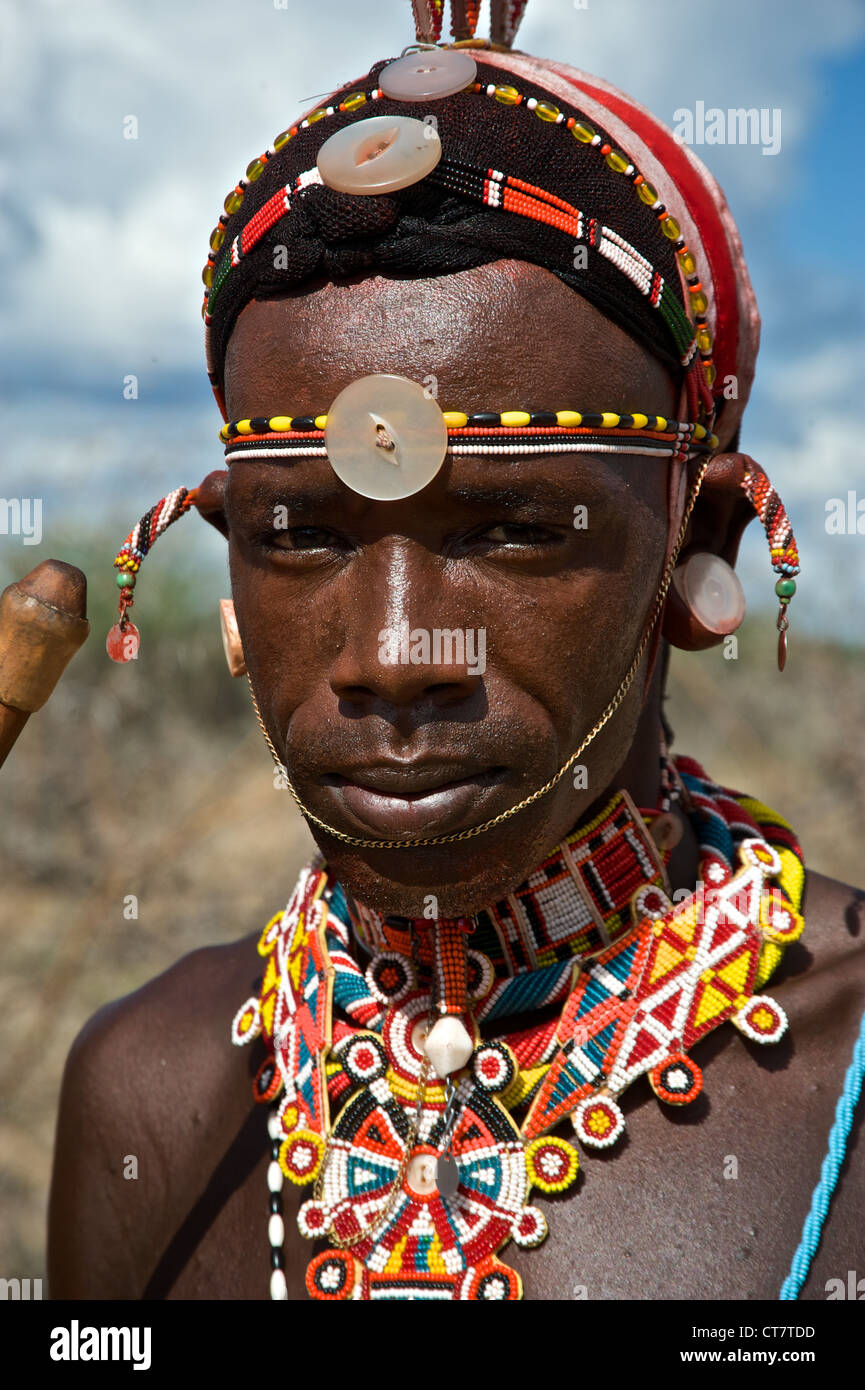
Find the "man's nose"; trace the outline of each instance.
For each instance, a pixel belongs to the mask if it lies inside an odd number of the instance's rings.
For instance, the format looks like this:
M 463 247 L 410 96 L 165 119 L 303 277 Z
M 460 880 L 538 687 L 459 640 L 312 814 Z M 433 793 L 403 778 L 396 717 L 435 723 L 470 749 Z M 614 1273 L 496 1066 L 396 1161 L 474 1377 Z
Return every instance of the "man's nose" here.
M 441 560 L 417 544 L 395 541 L 384 550 L 378 547 L 352 575 L 354 593 L 344 612 L 344 643 L 330 674 L 330 686 L 339 697 L 360 706 L 376 701 L 403 708 L 431 701 L 442 707 L 468 700 L 482 682 L 484 660 L 480 660 L 480 647 L 485 651 L 485 639 L 479 644 L 477 627 L 464 627 L 465 605 L 459 601 L 458 588 L 444 581 Z

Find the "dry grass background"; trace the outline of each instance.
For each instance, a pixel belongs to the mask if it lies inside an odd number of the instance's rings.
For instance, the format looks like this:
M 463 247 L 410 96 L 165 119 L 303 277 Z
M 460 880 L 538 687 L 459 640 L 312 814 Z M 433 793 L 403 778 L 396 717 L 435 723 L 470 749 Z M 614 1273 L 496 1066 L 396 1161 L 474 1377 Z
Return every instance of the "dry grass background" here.
M 93 596 L 93 633 L 43 711 L 30 721 L 0 776 L 3 816 L 0 831 L 0 936 L 5 964 L 0 979 L 0 1276 L 44 1276 L 44 1226 L 57 1098 L 65 1055 L 80 1026 L 102 1004 L 135 988 L 199 945 L 229 941 L 260 926 L 285 900 L 312 840 L 287 794 L 274 789 L 270 760 L 249 706 L 245 682 L 231 681 L 224 666 L 212 593 L 206 604 L 191 575 L 167 566 L 148 575 L 148 599 L 139 605 L 143 652 L 134 667 L 114 667 L 103 653 L 112 593 Z M 857 885 L 865 881 L 861 827 L 865 824 L 865 651 L 792 635 L 790 663 L 783 677 L 775 670 L 773 617 L 762 614 L 747 618 L 735 661 L 720 653 L 674 654 L 667 710 L 676 735 L 674 749 L 695 755 L 719 782 L 760 796 L 790 819 L 803 841 L 808 865 Z M 88 554 L 63 553 L 92 574 L 103 574 L 105 546 L 98 568 Z M 124 898 L 138 896 L 138 920 L 124 919 Z

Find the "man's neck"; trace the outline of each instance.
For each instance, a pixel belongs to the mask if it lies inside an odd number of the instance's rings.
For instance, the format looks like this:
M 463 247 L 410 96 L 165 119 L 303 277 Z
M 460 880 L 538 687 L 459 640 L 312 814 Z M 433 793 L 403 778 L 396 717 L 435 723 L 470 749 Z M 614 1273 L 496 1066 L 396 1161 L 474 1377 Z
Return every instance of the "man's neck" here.
M 626 790 L 637 808 L 655 808 L 659 803 L 661 780 L 659 755 L 664 673 L 664 663 L 659 660 L 656 664 L 649 692 L 641 714 L 630 750 L 618 772 L 582 818 L 586 822 L 603 809 L 617 790 Z M 682 823 L 683 831 L 682 838 L 672 851 L 667 870 L 672 890 L 683 889 L 693 892 L 699 873 L 699 850 L 696 835 L 686 812 L 680 803 L 676 811 Z

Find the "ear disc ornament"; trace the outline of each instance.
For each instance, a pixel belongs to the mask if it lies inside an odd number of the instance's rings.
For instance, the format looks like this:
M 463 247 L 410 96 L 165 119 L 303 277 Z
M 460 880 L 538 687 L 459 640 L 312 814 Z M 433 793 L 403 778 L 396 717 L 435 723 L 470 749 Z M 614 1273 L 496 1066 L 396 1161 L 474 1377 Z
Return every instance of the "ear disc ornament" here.
M 446 421 L 438 405 L 419 384 L 397 374 L 375 374 L 357 379 L 342 390 L 328 409 L 325 433 L 326 452 L 336 475 L 358 494 L 376 500 L 399 500 L 423 490 L 438 473 L 447 454 L 448 438 Z

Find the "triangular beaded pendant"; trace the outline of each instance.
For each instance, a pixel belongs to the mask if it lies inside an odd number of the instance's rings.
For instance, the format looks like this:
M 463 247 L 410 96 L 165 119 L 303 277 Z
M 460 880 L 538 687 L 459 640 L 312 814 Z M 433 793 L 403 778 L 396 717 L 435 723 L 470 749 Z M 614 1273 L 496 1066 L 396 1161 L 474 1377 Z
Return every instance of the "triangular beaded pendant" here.
M 670 1104 L 690 1103 L 701 1091 L 700 1069 L 685 1054 L 691 1044 L 729 1018 L 748 1037 L 765 1042 L 776 1042 L 786 1030 L 786 1015 L 772 998 L 752 994 L 765 942 L 790 942 L 802 931 L 802 918 L 765 880 L 781 871 L 779 855 L 764 840 L 748 838 L 739 847 L 740 867 L 733 876 L 713 862 L 712 883 L 675 905 L 655 886 L 638 890 L 632 902 L 634 929 L 579 974 L 556 1033 L 560 1046 L 526 1119 L 522 1133 L 530 1139 L 547 1131 L 566 1114 L 571 1114 L 578 1137 L 589 1147 L 608 1147 L 623 1131 L 625 1121 L 615 1098 L 645 1072 L 659 1098 Z

